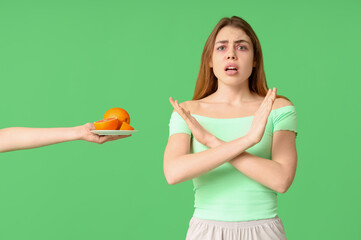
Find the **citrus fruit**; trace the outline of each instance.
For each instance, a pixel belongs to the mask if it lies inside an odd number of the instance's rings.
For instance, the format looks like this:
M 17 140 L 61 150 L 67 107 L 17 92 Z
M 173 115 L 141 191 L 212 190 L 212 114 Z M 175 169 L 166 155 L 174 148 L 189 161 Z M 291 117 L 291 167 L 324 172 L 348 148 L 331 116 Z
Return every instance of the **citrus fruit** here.
M 120 130 L 133 130 L 135 129 L 126 122 L 123 122 L 121 128 L 120 126 Z
M 130 117 L 127 111 L 121 108 L 115 107 L 117 108 L 112 108 L 107 111 L 104 115 L 103 119 L 112 118 L 117 118 L 119 122 L 118 123 L 117 129 L 121 129 L 120 128 L 123 122 L 130 124 Z
M 94 126 L 96 130 L 117 130 L 117 129 L 119 122 L 117 118 L 107 118 L 109 119 L 105 119 L 98 121 L 94 122 Z

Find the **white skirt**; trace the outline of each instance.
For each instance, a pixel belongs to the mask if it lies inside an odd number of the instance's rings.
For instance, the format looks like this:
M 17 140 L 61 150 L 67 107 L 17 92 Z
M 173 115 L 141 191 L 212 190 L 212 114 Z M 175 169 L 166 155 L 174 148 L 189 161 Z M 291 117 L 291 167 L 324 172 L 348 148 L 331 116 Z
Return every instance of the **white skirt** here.
M 200 219 L 194 217 L 190 220 L 189 227 L 186 238 L 186 240 L 287 240 L 283 224 L 280 218 L 278 216 L 268 219 L 257 220 L 247 221 L 236 221 L 231 222 L 210 220 Z

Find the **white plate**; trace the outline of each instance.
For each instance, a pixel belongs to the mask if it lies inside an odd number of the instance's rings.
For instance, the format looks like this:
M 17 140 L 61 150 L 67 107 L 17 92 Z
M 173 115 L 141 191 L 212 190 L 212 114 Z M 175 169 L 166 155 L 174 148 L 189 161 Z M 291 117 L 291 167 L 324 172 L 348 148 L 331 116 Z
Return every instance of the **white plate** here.
M 139 131 L 137 130 L 92 130 L 90 131 L 98 135 L 129 135 L 133 133 Z

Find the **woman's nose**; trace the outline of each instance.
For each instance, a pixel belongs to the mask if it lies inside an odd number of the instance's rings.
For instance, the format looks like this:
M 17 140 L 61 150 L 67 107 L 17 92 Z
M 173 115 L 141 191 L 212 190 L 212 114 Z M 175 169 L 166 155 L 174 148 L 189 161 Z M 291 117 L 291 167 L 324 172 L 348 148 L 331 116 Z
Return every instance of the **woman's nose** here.
M 229 51 L 227 57 L 227 59 L 230 59 L 235 60 L 236 59 L 236 55 L 235 55 L 234 51 Z

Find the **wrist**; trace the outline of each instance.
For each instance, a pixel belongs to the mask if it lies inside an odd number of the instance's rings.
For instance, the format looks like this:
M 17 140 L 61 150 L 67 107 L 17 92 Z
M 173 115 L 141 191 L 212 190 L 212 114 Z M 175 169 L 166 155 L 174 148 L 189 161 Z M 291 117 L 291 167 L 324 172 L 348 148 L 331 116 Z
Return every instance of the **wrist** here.
M 243 164 L 246 160 L 247 161 L 249 154 L 248 152 L 244 151 L 235 158 L 231 159 L 229 162 L 230 164 L 234 164 L 236 161 L 238 165 L 239 164 L 242 162 Z
M 238 144 L 242 146 L 246 149 L 250 148 L 256 144 L 254 140 L 248 135 L 244 135 L 246 136 L 241 137 L 234 141 L 238 141 Z
M 250 147 L 251 147 L 258 143 L 258 142 L 249 135 L 248 134 L 243 137 L 243 138 L 246 144 Z
M 210 148 L 213 148 L 218 146 L 222 144 L 224 142 L 213 135 L 211 135 L 208 140 L 206 145 Z
M 84 127 L 82 126 L 78 126 L 70 128 L 72 129 L 73 135 L 74 140 L 84 140 L 84 134 L 85 136 L 84 132 L 85 134 Z

